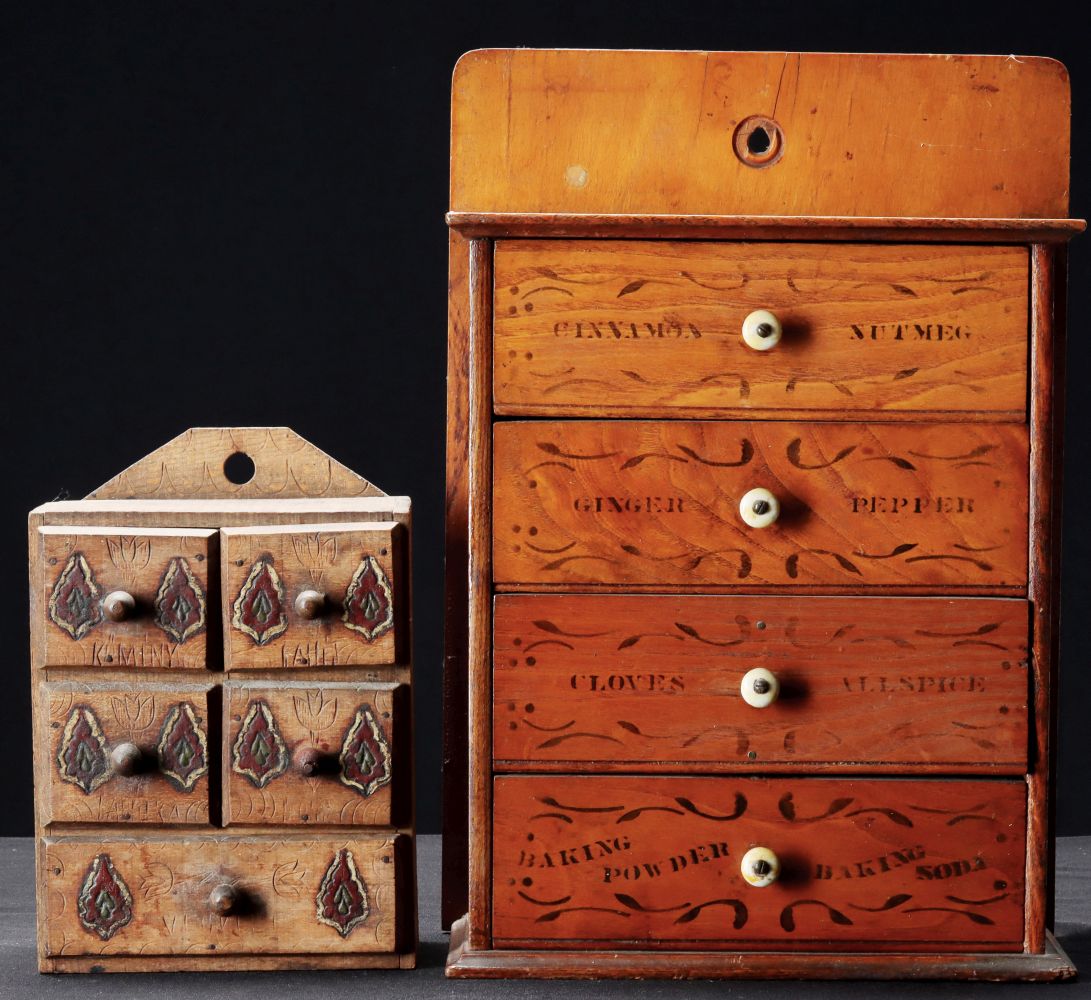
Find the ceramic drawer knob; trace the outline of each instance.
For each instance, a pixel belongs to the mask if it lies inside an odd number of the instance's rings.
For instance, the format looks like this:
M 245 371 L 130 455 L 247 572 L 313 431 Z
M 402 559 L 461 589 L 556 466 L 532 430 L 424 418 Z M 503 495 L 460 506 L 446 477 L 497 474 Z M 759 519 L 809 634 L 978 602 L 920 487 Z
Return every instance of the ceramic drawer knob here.
M 743 856 L 741 863 L 741 872 L 745 880 L 752 886 L 759 888 L 769 886 L 777 880 L 780 870 L 780 863 L 776 854 L 768 848 L 759 846 L 750 849 Z
M 782 334 L 782 327 L 780 322 L 774 314 L 767 310 L 756 310 L 747 315 L 742 324 L 742 339 L 749 348 L 759 351 L 766 351 L 775 347 L 780 341 Z
M 136 602 L 133 596 L 126 591 L 119 590 L 108 593 L 103 601 L 103 614 L 110 622 L 121 622 L 132 618 L 136 608 Z
M 326 602 L 325 595 L 315 590 L 304 590 L 297 597 L 294 604 L 297 614 L 304 619 L 311 620 L 318 618 L 324 611 Z
M 142 761 L 142 753 L 138 746 L 131 742 L 124 742 L 119 744 L 111 751 L 110 759 L 114 772 L 124 777 L 130 777 L 140 772 Z
M 228 884 L 222 884 L 215 887 L 209 895 L 209 905 L 212 911 L 221 916 L 226 916 L 235 911 L 239 903 L 240 895 L 236 888 Z
M 759 667 L 752 669 L 745 674 L 740 685 L 741 696 L 748 705 L 755 708 L 764 708 L 776 701 L 779 694 L 779 682 L 775 674 L 766 668 Z
M 764 488 L 755 488 L 747 492 L 742 498 L 739 505 L 740 514 L 743 520 L 751 528 L 764 528 L 770 526 L 778 519 L 780 511 L 780 505 L 776 496 L 770 491 Z

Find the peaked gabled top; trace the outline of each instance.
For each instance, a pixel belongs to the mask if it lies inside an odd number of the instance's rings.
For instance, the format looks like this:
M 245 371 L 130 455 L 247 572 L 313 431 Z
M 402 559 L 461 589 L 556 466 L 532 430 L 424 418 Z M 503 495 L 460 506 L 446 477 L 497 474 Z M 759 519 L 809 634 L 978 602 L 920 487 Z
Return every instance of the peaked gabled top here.
M 383 491 L 335 460 L 288 427 L 253 427 L 249 428 L 191 428 L 144 457 L 88 495 L 85 499 L 228 499 L 386 496 Z M 236 464 L 242 467 L 241 475 L 232 470 Z

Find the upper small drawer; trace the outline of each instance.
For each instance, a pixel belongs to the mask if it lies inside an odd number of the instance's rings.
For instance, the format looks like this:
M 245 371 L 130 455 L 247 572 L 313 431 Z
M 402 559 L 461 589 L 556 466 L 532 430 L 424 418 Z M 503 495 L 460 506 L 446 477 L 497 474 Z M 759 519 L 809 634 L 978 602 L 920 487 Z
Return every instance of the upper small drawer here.
M 367 522 L 225 528 L 221 532 L 225 669 L 311 668 L 393 664 L 404 661 L 402 649 L 407 637 L 406 605 L 400 596 L 405 528 L 395 522 Z
M 722 412 L 969 413 L 1020 419 L 1026 408 L 1029 255 L 1025 248 L 1003 246 L 530 240 L 497 242 L 494 265 L 494 404 L 501 414 L 636 416 L 709 415 Z M 770 350 L 749 347 L 741 334 L 748 315 L 761 309 L 772 313 L 781 326 L 781 338 Z M 761 346 L 776 340 L 775 334 L 749 338 Z
M 206 631 L 209 615 L 209 564 L 215 553 L 215 531 L 203 529 L 66 526 L 45 526 L 38 528 L 38 574 L 34 614 L 34 660 L 38 666 L 91 666 L 100 668 L 203 669 L 206 665 Z

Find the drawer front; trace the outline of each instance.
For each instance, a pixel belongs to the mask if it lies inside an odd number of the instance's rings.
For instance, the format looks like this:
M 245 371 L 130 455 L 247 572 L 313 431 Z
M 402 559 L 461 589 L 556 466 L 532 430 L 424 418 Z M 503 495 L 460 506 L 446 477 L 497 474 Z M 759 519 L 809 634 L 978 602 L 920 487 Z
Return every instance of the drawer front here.
M 812 764 L 841 769 L 961 768 L 1023 774 L 1027 761 L 1029 607 L 1024 601 L 997 599 L 687 596 L 500 595 L 494 605 L 493 751 L 499 767 L 516 770 L 552 765 L 604 769 L 639 765 L 641 770 L 668 770 L 685 765 L 787 770 Z
M 216 532 L 202 529 L 148 529 L 45 526 L 39 529 L 38 580 L 34 605 L 36 662 L 40 666 L 86 666 L 109 669 L 203 669 L 206 665 L 206 639 L 209 616 L 216 613 L 215 597 L 210 599 L 209 567 L 215 556 Z
M 378 837 L 321 837 L 290 839 L 208 836 L 135 839 L 108 837 L 44 838 L 40 853 L 41 877 L 47 886 L 44 944 L 47 955 L 129 955 L 390 952 L 399 946 L 395 852 L 412 849 L 404 838 Z
M 228 681 L 224 686 L 224 822 L 231 824 L 315 824 L 396 825 L 409 821 L 410 771 L 405 743 L 409 728 L 407 687 L 388 684 L 302 684 Z
M 229 670 L 280 668 L 318 668 L 381 665 L 402 662 L 406 627 L 400 593 L 405 527 L 393 522 L 250 527 L 221 530 L 225 667 Z
M 1015 417 L 1025 413 L 1027 389 L 1028 254 L 1026 248 L 993 246 L 559 241 L 498 241 L 495 253 L 494 396 L 497 412 L 579 416 L 591 412 L 649 416 L 696 409 L 747 411 L 802 410 L 835 414 L 870 411 L 991 414 Z M 754 350 L 741 337 L 745 318 L 757 310 L 771 311 L 783 327 L 780 341 L 772 349 Z
M 39 766 L 48 778 L 39 784 L 42 822 L 80 822 L 206 824 L 209 820 L 209 690 L 208 686 L 148 684 L 140 688 L 68 683 L 46 683 L 41 691 L 45 732 L 39 735 Z
M 1024 425 L 972 425 L 601 421 L 519 422 L 494 426 L 493 573 L 496 585 L 600 584 L 759 587 L 766 585 L 865 587 L 878 586 L 921 587 L 942 591 L 976 587 L 1025 588 L 1027 576 L 1028 501 L 1028 434 Z M 754 489 L 768 490 L 779 504 L 779 518 L 764 528 L 744 522 L 739 503 Z
M 1025 790 L 1023 781 L 673 778 L 564 776 L 498 777 L 494 784 L 494 938 L 497 946 L 569 947 L 860 950 L 1022 950 L 1023 934 Z M 775 880 L 759 888 L 742 876 L 745 857 L 748 875 L 756 877 L 755 861 L 764 860 Z M 764 848 L 773 853 L 755 858 L 752 848 Z

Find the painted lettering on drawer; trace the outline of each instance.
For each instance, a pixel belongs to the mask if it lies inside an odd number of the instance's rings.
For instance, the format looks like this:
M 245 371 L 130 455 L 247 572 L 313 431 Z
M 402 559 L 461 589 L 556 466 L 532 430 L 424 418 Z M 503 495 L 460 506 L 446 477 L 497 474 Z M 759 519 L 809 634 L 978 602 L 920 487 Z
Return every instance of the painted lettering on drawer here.
M 997 424 L 861 424 L 707 421 L 502 422 L 494 426 L 493 578 L 497 586 L 593 584 L 711 586 L 758 589 L 771 585 L 866 587 L 1025 589 L 1027 575 L 1028 439 L 1026 426 Z M 765 527 L 756 526 L 739 504 L 757 489 L 779 505 Z
M 498 946 L 653 948 L 756 948 L 867 949 L 870 942 L 924 951 L 940 943 L 953 949 L 1014 950 L 1022 947 L 1025 786 L 1020 782 L 891 780 L 682 778 L 565 776 L 501 776 L 494 782 L 494 933 Z M 742 866 L 761 863 L 765 886 L 749 883 Z
M 1024 413 L 1026 402 L 1028 252 L 1022 247 L 773 244 L 618 241 L 500 240 L 495 249 L 493 384 L 496 409 L 502 414 L 668 416 L 700 410 L 729 412 L 805 410 L 825 414 L 900 412 Z M 783 328 L 774 348 L 755 352 L 740 337 L 745 318 L 756 310 L 771 311 Z
M 625 763 L 652 770 L 691 766 L 793 770 L 807 765 L 849 769 L 945 768 L 1022 774 L 1026 766 L 1029 614 L 1026 602 L 1010 599 L 976 599 L 645 595 L 502 595 L 494 602 L 493 753 L 499 770 L 517 770 L 571 762 L 592 770 Z M 764 682 L 764 699 L 746 698 Z

